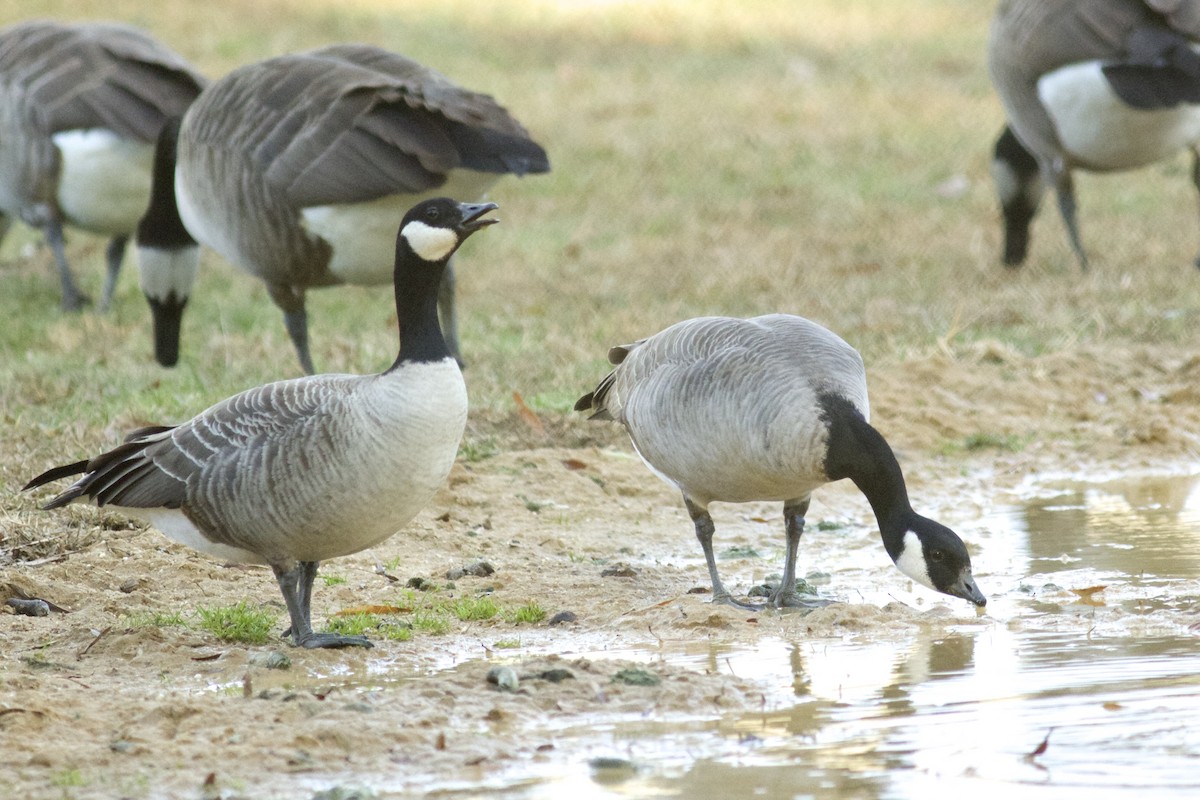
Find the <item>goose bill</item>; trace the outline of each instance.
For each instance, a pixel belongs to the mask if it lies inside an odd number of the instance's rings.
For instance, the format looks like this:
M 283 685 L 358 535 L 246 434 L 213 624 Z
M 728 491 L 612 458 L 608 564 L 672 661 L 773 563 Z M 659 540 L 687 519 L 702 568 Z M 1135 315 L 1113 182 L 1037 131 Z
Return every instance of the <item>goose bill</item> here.
M 459 204 L 462 215 L 461 226 L 465 232 L 472 233 L 488 225 L 496 223 L 500 220 L 493 218 L 483 218 L 485 214 L 498 208 L 497 204 L 489 202 L 480 204 Z

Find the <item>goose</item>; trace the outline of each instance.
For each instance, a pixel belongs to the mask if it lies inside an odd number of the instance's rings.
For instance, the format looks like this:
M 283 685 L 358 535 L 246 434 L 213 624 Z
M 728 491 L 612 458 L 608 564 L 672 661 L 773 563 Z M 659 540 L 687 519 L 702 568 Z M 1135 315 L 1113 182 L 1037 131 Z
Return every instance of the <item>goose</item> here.
M 1002 207 L 1005 239 L 1003 261 L 1009 267 L 1019 266 L 1027 256 L 1030 224 L 1046 186 L 1053 187 L 1074 254 L 1083 270 L 1089 265 L 1078 229 L 1072 171 L 1109 172 L 1140 168 L 1190 148 L 1193 159 L 1192 179 L 1200 193 L 1200 57 L 1200 0 L 1002 0 L 991 24 L 987 54 L 991 78 L 1008 120 L 993 148 L 992 172 Z
M 826 483 L 848 477 L 867 498 L 875 514 L 886 553 L 904 574 L 926 587 L 985 606 L 986 600 L 973 579 L 970 555 L 956 532 L 912 510 L 900 465 L 882 435 L 870 423 L 864 364 L 858 352 L 833 332 L 805 318 L 781 313 L 750 318 L 700 317 L 682 321 L 636 343 L 611 348 L 607 358 L 617 367 L 574 405 L 577 411 L 592 411 L 591 419 L 615 420 L 624 426 L 639 456 L 656 475 L 681 492 L 708 566 L 713 602 L 757 609 L 732 597 L 719 576 L 712 545 L 715 527 L 708 509 L 711 502 L 783 501 L 786 549 L 782 581 L 768 599 L 768 607 L 811 606 L 795 592 L 795 563 L 812 491 Z
M 544 173 L 550 168 L 546 153 L 505 109 L 488 96 L 460 88 L 438 73 L 398 54 L 366 45 L 344 44 L 269 59 L 239 68 L 209 85 L 176 126 L 164 128 L 156 161 L 153 200 L 136 232 L 142 286 L 155 318 L 155 358 L 166 367 L 177 363 L 180 319 L 194 282 L 199 242 L 265 283 L 270 297 L 280 309 L 303 371 L 313 374 L 304 293 L 311 288 L 341 284 L 372 285 L 389 283 L 394 219 L 416 201 L 440 194 L 479 200 L 503 174 Z M 461 362 L 454 298 L 454 268 L 447 266 L 439 302 L 448 345 Z
M 180 116 L 199 93 L 205 81 L 182 58 L 137 29 L 116 23 L 65 23 L 49 21 L 28 21 L 0 30 L 0 241 L 15 218 L 41 230 L 52 250 L 61 284 L 63 310 L 78 311 L 89 301 L 76 285 L 65 254 L 64 224 L 111 237 L 106 253 L 107 272 L 99 309 L 109 308 L 128 241 L 149 203 L 153 145 L 166 119 Z
M 284 598 L 291 624 L 288 633 L 294 645 L 309 648 L 372 646 L 365 637 L 313 632 L 311 621 L 312 586 L 321 561 L 371 548 L 404 527 L 427 503 L 449 475 L 466 422 L 467 398 L 462 375 L 439 329 L 436 304 L 439 283 L 449 256 L 474 232 L 498 220 L 483 216 L 497 207 L 494 203 L 464 204 L 437 197 L 418 204 L 404 216 L 396 238 L 394 280 L 400 336 L 399 356 L 384 373 L 371 375 L 324 374 L 270 383 L 227 398 L 179 426 L 151 426 L 132 431 L 121 445 L 90 459 L 52 468 L 27 483 L 26 491 L 75 474 L 83 476 L 41 507 L 50 510 L 81 499 L 118 508 L 151 524 L 169 537 L 219 559 L 270 565 Z

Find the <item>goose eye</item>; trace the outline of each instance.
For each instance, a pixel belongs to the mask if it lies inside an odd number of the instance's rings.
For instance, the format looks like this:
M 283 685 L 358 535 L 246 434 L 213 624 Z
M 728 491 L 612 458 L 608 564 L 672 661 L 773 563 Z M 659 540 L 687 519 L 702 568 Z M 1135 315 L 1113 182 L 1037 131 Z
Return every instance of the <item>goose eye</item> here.
M 940 562 L 944 561 L 945 557 L 945 552 L 939 549 L 935 549 L 930 552 L 930 559 L 934 562 Z
M 428 208 L 426 215 L 429 220 L 435 220 L 439 218 L 440 214 L 440 210 L 435 206 Z

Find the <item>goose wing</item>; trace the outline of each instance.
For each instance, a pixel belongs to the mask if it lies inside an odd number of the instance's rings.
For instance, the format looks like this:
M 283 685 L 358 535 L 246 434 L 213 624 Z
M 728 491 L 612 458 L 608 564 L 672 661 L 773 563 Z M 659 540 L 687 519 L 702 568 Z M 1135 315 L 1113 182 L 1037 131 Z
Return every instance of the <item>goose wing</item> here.
M 273 189 L 286 197 L 293 208 L 364 202 L 391 195 L 427 192 L 445 182 L 448 171 L 463 166 L 482 171 L 545 171 L 549 167 L 542 149 L 490 98 L 462 90 L 438 74 L 397 55 L 362 46 L 347 45 L 262 61 L 235 71 L 217 83 L 198 101 L 185 124 L 187 137 L 195 146 L 215 151 L 238 150 Z
M 207 496 L 201 506 L 227 501 L 231 489 L 247 476 L 268 481 L 277 476 L 266 474 L 272 452 L 291 451 L 293 465 L 303 470 L 308 446 L 321 445 L 320 439 L 327 435 L 320 422 L 338 402 L 348 376 L 324 375 L 268 384 L 231 397 L 178 426 L 154 426 L 132 431 L 121 445 L 88 461 L 51 469 L 29 482 L 26 490 L 69 475 L 83 473 L 83 477 L 43 507 L 56 508 L 86 496 L 100 506 L 111 504 L 131 508 L 181 508 L 193 501 L 201 491 Z M 189 507 L 189 517 L 205 517 L 205 510 Z
M 37 21 L 16 25 L 0 33 L 0 72 L 23 87 L 38 128 L 49 134 L 60 131 L 104 127 L 125 138 L 152 143 L 166 119 L 180 117 L 200 91 L 205 81 L 183 59 L 135 28 L 111 23 L 88 23 L 77 25 Z

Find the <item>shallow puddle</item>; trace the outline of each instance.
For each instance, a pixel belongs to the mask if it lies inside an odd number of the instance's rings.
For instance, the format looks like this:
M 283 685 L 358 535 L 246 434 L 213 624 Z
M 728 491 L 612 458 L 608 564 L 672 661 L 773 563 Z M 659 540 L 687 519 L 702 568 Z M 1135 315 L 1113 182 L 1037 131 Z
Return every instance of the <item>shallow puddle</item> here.
M 683 797 L 924 797 L 954 789 L 970 796 L 1076 797 L 1196 797 L 1200 785 L 1200 636 L 1188 627 L 1200 619 L 1200 475 L 1090 482 L 1059 480 L 1028 485 L 1021 503 L 1000 510 L 965 533 L 978 551 L 977 571 L 994 598 L 986 617 L 956 627 L 881 641 L 871 635 L 807 642 L 765 641 L 751 651 L 707 641 L 595 652 L 591 656 L 663 661 L 701 671 L 725 671 L 762 683 L 763 709 L 714 719 L 651 717 L 558 731 L 555 757 L 545 764 L 515 766 L 487 795 L 524 798 Z M 476 796 L 481 788 L 444 786 L 438 796 Z
M 535 733 L 554 748 L 469 782 L 408 773 L 397 786 L 371 780 L 377 796 L 488 797 L 536 800 L 634 797 L 741 798 L 759 797 L 918 798 L 952 790 L 969 797 L 1193 798 L 1200 788 L 1200 474 L 1102 481 L 1044 480 L 1024 487 L 1017 502 L 960 529 L 973 548 L 978 580 L 991 599 L 985 616 L 954 612 L 948 624 L 793 641 L 767 637 L 752 648 L 701 635 L 693 642 L 653 639 L 614 646 L 602 636 L 573 638 L 568 653 L 562 637 L 526 640 L 521 656 L 542 653 L 663 663 L 700 673 L 737 675 L 762 687 L 760 708 L 723 714 L 675 712 L 556 722 L 552 713 Z M 821 552 L 835 578 L 829 591 L 846 590 L 879 543 L 864 535 Z M 349 684 L 398 688 L 417 676 L 398 676 L 385 663 L 366 676 L 339 676 Z M 855 594 L 855 603 L 928 602 L 882 588 Z

